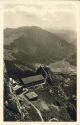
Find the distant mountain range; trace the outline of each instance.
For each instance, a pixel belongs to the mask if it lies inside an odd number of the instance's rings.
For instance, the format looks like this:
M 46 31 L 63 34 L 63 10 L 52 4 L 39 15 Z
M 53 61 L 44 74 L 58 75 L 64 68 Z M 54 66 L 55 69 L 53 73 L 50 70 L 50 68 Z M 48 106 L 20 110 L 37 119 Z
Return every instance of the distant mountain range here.
M 54 30 L 52 29 L 46 29 L 49 31 L 58 35 L 56 36 L 60 36 L 59 37 L 64 39 L 75 46 L 76 48 L 77 44 L 77 35 L 76 31 L 71 30 L 59 29 Z
M 5 55 L 4 58 L 6 59 L 10 59 L 11 56 L 11 59 L 16 60 L 21 62 L 30 64 L 35 63 L 49 64 L 54 62 L 56 61 L 63 60 L 64 58 L 71 63 L 74 64 L 74 63 L 75 62 L 70 62 L 70 56 L 71 56 L 75 54 L 76 56 L 76 47 L 70 43 L 63 39 L 53 33 L 52 33 L 40 28 L 41 27 L 32 26 L 30 27 L 23 27 L 12 29 L 14 28 L 8 28 L 4 30 L 4 50 L 5 48 L 4 55 Z M 74 61 L 76 60 L 75 55 L 74 57 Z

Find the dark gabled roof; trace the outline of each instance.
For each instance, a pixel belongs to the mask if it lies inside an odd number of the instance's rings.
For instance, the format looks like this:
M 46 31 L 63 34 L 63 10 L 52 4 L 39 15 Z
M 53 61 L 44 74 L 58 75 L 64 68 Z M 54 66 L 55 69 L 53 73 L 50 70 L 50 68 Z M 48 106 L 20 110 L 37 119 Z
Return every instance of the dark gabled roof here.
M 25 77 L 27 78 L 22 78 L 23 83 L 26 84 L 35 82 L 39 81 L 44 80 L 44 77 L 41 75 L 34 75 L 36 76 Z

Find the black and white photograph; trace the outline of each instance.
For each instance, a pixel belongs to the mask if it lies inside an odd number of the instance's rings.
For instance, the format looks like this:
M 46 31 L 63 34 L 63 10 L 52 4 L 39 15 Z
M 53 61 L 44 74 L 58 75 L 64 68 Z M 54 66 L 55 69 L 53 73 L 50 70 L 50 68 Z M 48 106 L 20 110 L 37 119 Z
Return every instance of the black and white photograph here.
M 4 28 L 3 33 L 4 42 L 3 43 L 3 70 L 4 68 L 3 75 L 3 120 L 9 122 L 14 122 L 12 121 L 19 122 L 77 122 L 77 12 L 75 2 L 55 2 L 51 0 L 47 0 L 45 1 L 35 2 L 32 1 L 21 4 L 17 3 L 11 4 L 5 3 L 3 9 L 3 16 L 4 20 L 3 27 Z

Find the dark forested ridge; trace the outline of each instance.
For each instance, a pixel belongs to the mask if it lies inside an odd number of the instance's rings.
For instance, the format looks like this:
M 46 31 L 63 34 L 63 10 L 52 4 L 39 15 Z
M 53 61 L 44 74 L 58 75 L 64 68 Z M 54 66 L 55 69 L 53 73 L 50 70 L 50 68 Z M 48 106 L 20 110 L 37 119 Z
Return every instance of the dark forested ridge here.
M 22 27 L 15 29 L 9 29 L 9 28 L 4 30 L 4 42 L 5 54 L 7 50 L 8 53 L 7 56 L 10 52 L 11 54 L 11 56 L 20 61 L 23 60 L 23 62 L 27 62 L 31 63 L 29 62 L 35 63 L 35 62 L 39 63 L 50 64 L 52 62 L 53 62 L 64 59 L 64 58 L 68 58 L 71 55 L 75 53 L 76 53 L 76 48 L 70 43 L 69 43 L 65 40 L 60 38 L 53 33 L 51 33 L 47 31 L 40 28 L 40 27 L 33 26 L 31 27 Z

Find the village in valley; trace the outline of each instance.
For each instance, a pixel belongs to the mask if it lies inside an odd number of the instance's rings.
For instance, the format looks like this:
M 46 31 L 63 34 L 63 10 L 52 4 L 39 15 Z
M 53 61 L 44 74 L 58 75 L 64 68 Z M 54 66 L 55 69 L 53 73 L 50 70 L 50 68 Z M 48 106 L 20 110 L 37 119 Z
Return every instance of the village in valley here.
M 4 67 L 4 120 L 6 121 L 10 120 L 8 121 L 75 121 L 76 119 L 76 92 L 74 91 L 76 86 L 76 74 L 71 73 L 69 74 L 63 73 L 59 73 L 51 72 L 48 66 L 44 65 L 40 65 L 40 66 L 35 68 L 35 70 L 31 70 L 27 69 L 26 71 L 22 70 L 19 66 L 17 69 L 17 66 L 10 61 L 9 60 L 5 60 Z

